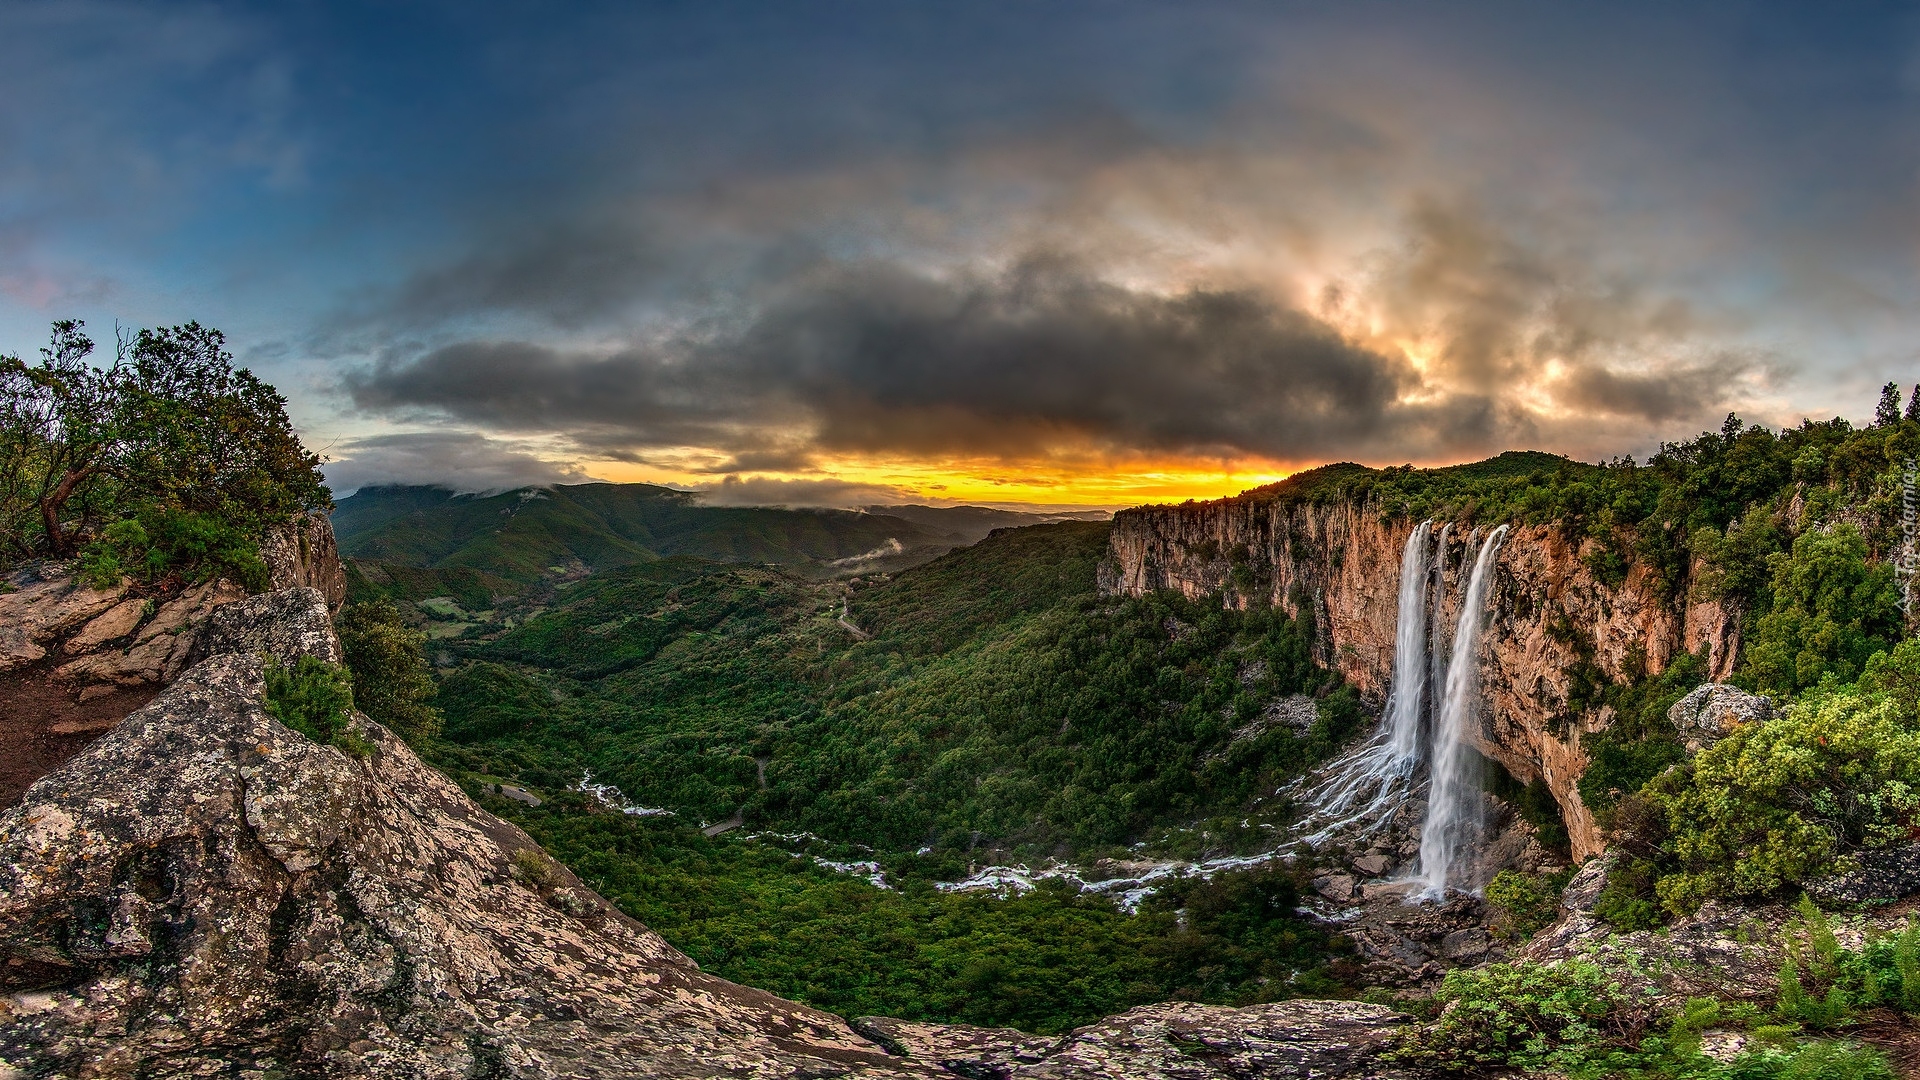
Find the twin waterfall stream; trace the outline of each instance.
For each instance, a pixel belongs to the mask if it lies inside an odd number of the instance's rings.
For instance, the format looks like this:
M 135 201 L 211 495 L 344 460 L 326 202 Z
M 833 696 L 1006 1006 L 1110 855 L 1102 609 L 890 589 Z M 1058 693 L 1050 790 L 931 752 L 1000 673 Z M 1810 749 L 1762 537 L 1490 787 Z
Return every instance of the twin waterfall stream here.
M 1478 647 L 1495 564 L 1507 527 L 1469 534 L 1457 567 L 1448 567 L 1452 525 L 1443 525 L 1436 534 L 1431 521 L 1419 523 L 1405 543 L 1398 586 L 1394 661 L 1384 715 L 1372 738 L 1333 761 L 1293 793 L 1308 810 L 1279 847 L 1259 854 L 1140 864 L 1128 876 L 1091 875 L 1079 867 L 1051 862 L 1044 868 L 996 865 L 978 869 L 962 880 L 938 885 L 944 891 L 1023 891 L 1045 877 L 1069 879 L 1080 890 L 1113 897 L 1124 910 L 1133 911 L 1165 881 L 1183 874 L 1211 875 L 1293 858 L 1300 848 L 1365 840 L 1387 828 L 1425 791 L 1426 808 L 1415 865 L 1390 883 L 1406 888 L 1409 900 L 1445 900 L 1449 889 L 1472 889 L 1469 871 L 1483 831 L 1480 760 L 1469 736 L 1478 703 Z M 1447 621 L 1448 600 L 1458 596 L 1457 619 Z
M 1427 781 L 1427 811 L 1421 830 L 1418 865 L 1405 880 L 1419 899 L 1444 899 L 1454 864 L 1477 840 L 1481 827 L 1480 760 L 1468 737 L 1477 704 L 1477 649 L 1496 558 L 1508 528 L 1501 524 L 1481 539 L 1478 528 L 1468 537 L 1457 577 L 1468 573 L 1453 627 L 1446 626 L 1444 598 L 1448 595 L 1447 554 L 1451 524 L 1441 526 L 1436 544 L 1430 521 L 1418 524 L 1406 542 L 1401 565 L 1393 668 L 1383 720 L 1373 739 L 1336 760 L 1304 798 L 1315 809 L 1304 824 L 1302 842 L 1314 846 L 1336 837 L 1363 837 L 1384 827 L 1415 793 L 1423 764 Z

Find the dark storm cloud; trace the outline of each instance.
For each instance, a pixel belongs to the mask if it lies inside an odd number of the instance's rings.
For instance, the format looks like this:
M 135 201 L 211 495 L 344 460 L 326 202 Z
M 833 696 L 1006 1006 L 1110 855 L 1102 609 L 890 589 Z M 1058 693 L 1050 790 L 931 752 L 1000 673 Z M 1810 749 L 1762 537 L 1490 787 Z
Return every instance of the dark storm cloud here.
M 1352 345 L 1323 322 L 1247 291 L 1193 290 L 1167 297 L 1103 283 L 1069 262 L 1037 257 L 991 279 L 939 279 L 887 266 L 867 266 L 809 278 L 737 328 L 599 355 L 522 343 L 462 343 L 355 373 L 346 384 L 359 407 L 380 412 L 426 409 L 502 430 L 569 432 L 585 447 L 630 449 L 686 445 L 765 454 L 796 428 L 817 451 L 1018 458 L 1079 447 L 1187 454 L 1296 456 L 1365 446 L 1378 440 L 1409 372 L 1401 361 Z
M 414 275 L 366 317 L 404 325 L 429 325 L 478 312 L 529 312 L 560 326 L 571 326 L 627 308 L 665 275 L 672 262 L 642 231 L 615 220 L 603 220 L 590 225 L 555 223 L 531 233 L 513 236 Z
M 1622 373 L 1599 368 L 1577 369 L 1552 386 L 1555 402 L 1577 412 L 1655 421 L 1692 421 L 1723 414 L 1731 400 L 1739 395 L 1738 381 L 1757 368 L 1751 360 L 1736 356 L 1719 356 L 1692 366 L 1672 368 L 1653 374 Z
M 1439 461 L 1525 444 L 1590 456 L 1648 448 L 1730 408 L 1777 422 L 1869 403 L 1881 381 L 1911 378 L 1915 169 L 1914 16 L 1901 8 L 1721 5 L 1360 4 L 891 3 L 519 6 L 93 3 L 0 5 L 0 57 L 13 77 L 0 101 L 0 332 L 28 348 L 51 316 L 217 324 L 293 398 L 294 413 L 321 442 L 385 431 L 369 415 L 463 421 L 565 451 L 719 475 L 813 469 L 830 454 L 1169 453 Z M 463 463 L 392 443 L 400 472 Z M 1027 250 L 1070 257 L 993 274 Z

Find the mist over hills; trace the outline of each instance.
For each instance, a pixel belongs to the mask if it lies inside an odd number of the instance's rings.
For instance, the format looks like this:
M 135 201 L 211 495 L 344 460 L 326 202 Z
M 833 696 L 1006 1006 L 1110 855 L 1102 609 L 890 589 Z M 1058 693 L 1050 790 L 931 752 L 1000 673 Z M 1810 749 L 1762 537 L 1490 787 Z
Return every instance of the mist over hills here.
M 860 510 L 706 506 L 696 494 L 653 485 L 595 483 L 523 488 L 492 495 L 460 494 L 447 487 L 396 485 L 364 488 L 339 501 L 332 518 L 343 554 L 355 559 L 406 568 L 474 572 L 524 584 L 551 575 L 575 576 L 677 555 L 725 563 L 776 564 L 814 576 L 907 568 L 983 538 L 994 529 L 1065 520 L 1105 520 L 1106 512 L 1027 513 L 981 507 L 877 506 Z

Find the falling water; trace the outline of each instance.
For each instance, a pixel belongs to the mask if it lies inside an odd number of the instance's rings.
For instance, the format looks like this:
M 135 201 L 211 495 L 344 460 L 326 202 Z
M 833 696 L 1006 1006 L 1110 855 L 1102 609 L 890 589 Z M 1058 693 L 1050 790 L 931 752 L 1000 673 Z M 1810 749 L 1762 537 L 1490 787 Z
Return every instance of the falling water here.
M 1450 866 L 1462 839 L 1470 838 L 1479 824 L 1479 790 L 1476 755 L 1467 739 L 1468 726 L 1473 720 L 1477 678 L 1476 649 L 1494 561 L 1508 527 L 1501 525 L 1489 534 L 1474 563 L 1471 578 L 1462 601 L 1446 676 L 1445 694 L 1436 728 L 1431 764 L 1428 810 L 1421 837 L 1418 881 L 1422 897 L 1444 899 Z
M 1403 763 L 1408 772 L 1419 757 L 1421 720 L 1425 695 L 1425 618 L 1431 521 L 1423 521 L 1411 532 L 1404 550 L 1399 584 L 1394 665 L 1386 711 L 1387 747 L 1391 762 Z
M 1394 664 L 1384 721 L 1373 739 L 1329 765 L 1325 780 L 1306 796 L 1318 811 L 1306 824 L 1317 830 L 1304 841 L 1311 844 L 1360 823 L 1366 832 L 1385 824 L 1404 795 L 1420 759 L 1423 746 L 1421 733 L 1428 673 L 1426 658 L 1426 600 L 1428 591 L 1431 521 L 1423 521 L 1411 532 L 1404 549 L 1399 583 Z
M 1448 544 L 1452 522 L 1442 525 L 1436 547 L 1432 579 L 1432 598 L 1430 606 L 1428 656 L 1429 675 L 1428 682 L 1428 703 L 1436 710 L 1444 694 L 1447 645 L 1445 607 Z

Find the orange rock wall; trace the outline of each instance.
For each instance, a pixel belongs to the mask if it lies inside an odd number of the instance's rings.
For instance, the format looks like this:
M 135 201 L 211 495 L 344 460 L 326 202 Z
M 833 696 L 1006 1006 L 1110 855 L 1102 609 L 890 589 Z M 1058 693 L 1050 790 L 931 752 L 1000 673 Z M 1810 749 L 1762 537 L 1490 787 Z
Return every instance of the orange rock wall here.
M 1669 602 L 1637 565 L 1617 588 L 1598 581 L 1582 560 L 1594 542 L 1570 542 L 1555 526 L 1521 526 L 1510 530 L 1500 555 L 1481 647 L 1481 698 L 1475 742 L 1523 782 L 1543 776 L 1563 809 L 1577 859 L 1599 851 L 1605 844 L 1575 786 L 1590 760 L 1581 743 L 1583 733 L 1605 727 L 1612 719 L 1605 709 L 1573 716 L 1568 705 L 1569 674 L 1587 651 L 1606 677 L 1620 679 L 1643 662 L 1647 673 L 1659 673 L 1677 653 L 1707 646 L 1712 677 L 1728 674 L 1739 647 L 1739 621 L 1715 603 L 1688 603 L 1685 582 Z M 1384 700 L 1392 666 L 1401 555 L 1414 521 L 1386 519 L 1358 504 L 1288 507 L 1272 502 L 1234 499 L 1123 511 L 1116 516 L 1100 584 L 1107 593 L 1130 595 L 1171 588 L 1191 598 L 1218 596 L 1230 606 L 1269 601 L 1297 614 L 1302 606 L 1311 610 L 1320 634 L 1320 654 L 1377 705 Z M 1456 526 L 1449 541 L 1445 613 L 1450 625 L 1458 616 L 1469 530 Z

